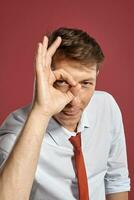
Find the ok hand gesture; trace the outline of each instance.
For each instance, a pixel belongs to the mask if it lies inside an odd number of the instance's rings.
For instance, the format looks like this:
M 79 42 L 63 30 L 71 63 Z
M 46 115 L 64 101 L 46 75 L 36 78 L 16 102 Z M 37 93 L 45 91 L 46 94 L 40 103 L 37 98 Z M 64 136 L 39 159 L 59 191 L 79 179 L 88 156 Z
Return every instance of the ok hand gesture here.
M 76 83 L 72 76 L 64 70 L 60 69 L 59 69 L 52 71 L 51 67 L 52 57 L 61 43 L 62 39 L 59 37 L 54 41 L 52 45 L 48 48 L 48 38 L 45 36 L 42 43 L 39 43 L 39 44 L 36 57 L 35 76 L 35 84 L 33 102 L 33 109 L 35 109 L 45 116 L 49 116 L 50 117 L 59 112 L 77 95 L 80 88 L 80 85 Z M 54 87 L 53 85 L 55 81 L 61 79 L 61 78 L 67 82 L 70 86 L 68 92 L 64 93 Z

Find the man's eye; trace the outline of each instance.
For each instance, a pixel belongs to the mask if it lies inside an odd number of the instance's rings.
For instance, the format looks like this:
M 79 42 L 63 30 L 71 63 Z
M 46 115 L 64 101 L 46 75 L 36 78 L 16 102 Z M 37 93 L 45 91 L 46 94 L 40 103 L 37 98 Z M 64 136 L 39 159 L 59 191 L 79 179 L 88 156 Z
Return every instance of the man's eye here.
M 94 84 L 91 82 L 83 82 L 82 85 L 84 87 L 88 87 Z
M 55 84 L 58 86 L 62 86 L 67 85 L 69 84 L 65 81 L 63 80 L 57 80 L 56 82 L 55 80 Z

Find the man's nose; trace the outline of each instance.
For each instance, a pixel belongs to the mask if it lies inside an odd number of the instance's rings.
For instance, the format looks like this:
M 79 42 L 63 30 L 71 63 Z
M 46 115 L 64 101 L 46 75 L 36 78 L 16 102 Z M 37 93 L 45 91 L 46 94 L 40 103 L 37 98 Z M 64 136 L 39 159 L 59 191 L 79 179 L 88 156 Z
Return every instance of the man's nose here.
M 80 97 L 81 85 L 78 83 L 76 86 L 71 88 L 71 92 L 72 92 L 74 96 L 73 100 L 69 103 L 71 106 L 75 105 L 79 105 L 80 103 Z
M 75 96 L 71 102 L 69 104 L 73 106 L 77 106 L 80 105 L 80 98 L 78 94 L 77 96 Z

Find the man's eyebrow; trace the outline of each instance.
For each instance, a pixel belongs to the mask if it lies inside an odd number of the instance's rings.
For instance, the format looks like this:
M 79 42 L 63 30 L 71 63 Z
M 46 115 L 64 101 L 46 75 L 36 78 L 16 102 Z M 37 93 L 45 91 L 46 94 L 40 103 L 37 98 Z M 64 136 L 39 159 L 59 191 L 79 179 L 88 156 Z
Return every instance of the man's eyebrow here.
M 88 79 L 84 79 L 79 82 L 90 81 L 95 81 L 95 78 L 86 78 Z

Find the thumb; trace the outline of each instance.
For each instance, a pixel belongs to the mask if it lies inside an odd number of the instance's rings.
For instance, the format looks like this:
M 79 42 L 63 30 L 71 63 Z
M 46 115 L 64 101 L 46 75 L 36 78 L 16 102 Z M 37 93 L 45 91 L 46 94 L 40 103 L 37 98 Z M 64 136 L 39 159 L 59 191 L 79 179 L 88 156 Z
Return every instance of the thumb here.
M 66 97 L 66 104 L 67 104 L 72 101 L 75 96 L 74 96 L 70 90 L 68 90 L 67 93 L 64 93 Z
M 81 88 L 81 85 L 79 83 L 75 86 L 72 86 L 70 89 L 70 90 L 74 97 L 77 96 Z
M 81 86 L 82 85 L 78 84 L 77 85 L 70 88 L 71 89 L 67 91 L 69 92 L 65 93 L 65 94 L 67 98 L 65 99 L 67 99 L 67 103 L 68 103 L 74 99 L 72 98 L 75 98 L 78 94 L 81 88 Z

